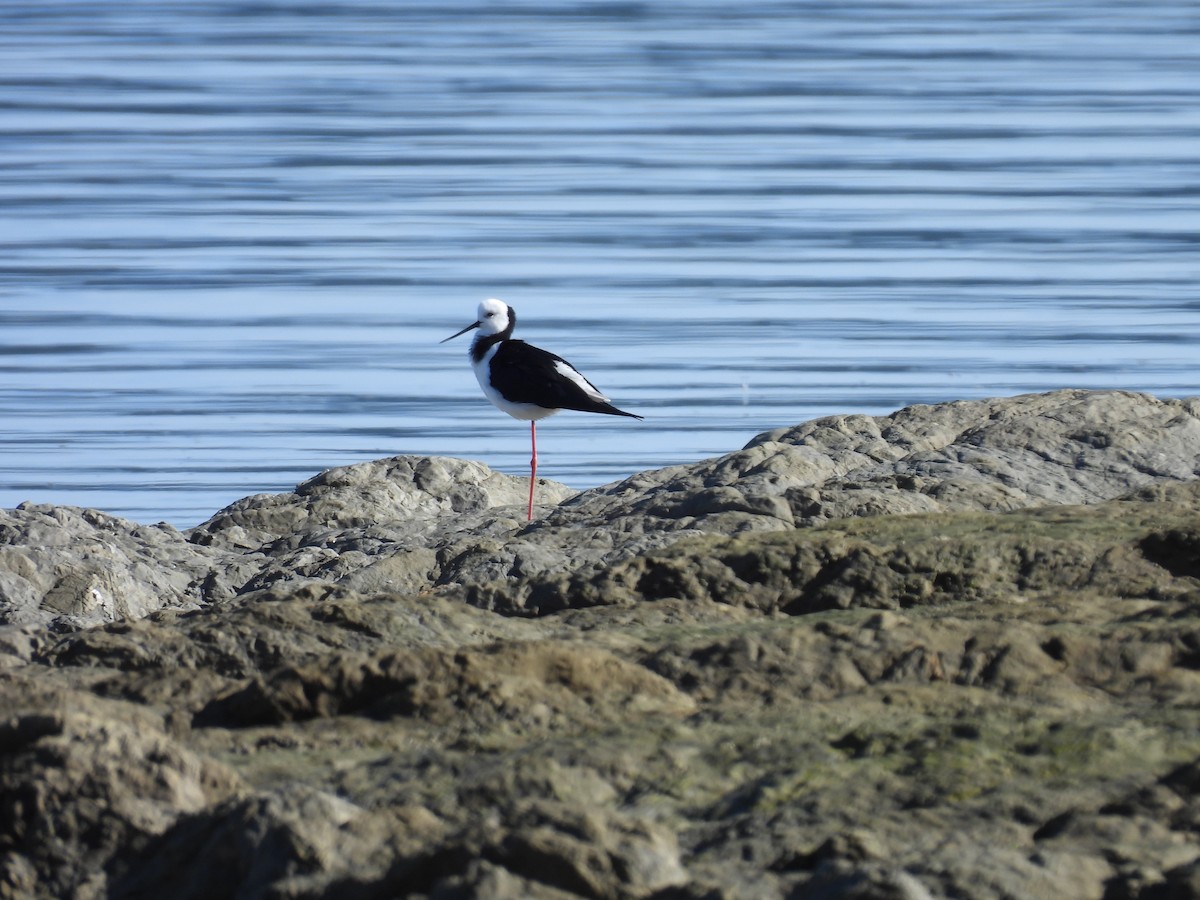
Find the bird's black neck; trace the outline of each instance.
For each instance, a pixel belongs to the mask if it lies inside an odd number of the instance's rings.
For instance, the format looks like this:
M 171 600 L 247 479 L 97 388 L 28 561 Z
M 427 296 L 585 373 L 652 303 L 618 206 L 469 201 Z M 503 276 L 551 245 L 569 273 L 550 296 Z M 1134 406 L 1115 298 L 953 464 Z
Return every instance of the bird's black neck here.
M 508 307 L 508 325 L 502 332 L 490 335 L 478 335 L 472 343 L 470 353 L 472 360 L 477 363 L 481 361 L 491 347 L 510 338 L 515 328 L 516 318 L 515 312 L 512 307 Z

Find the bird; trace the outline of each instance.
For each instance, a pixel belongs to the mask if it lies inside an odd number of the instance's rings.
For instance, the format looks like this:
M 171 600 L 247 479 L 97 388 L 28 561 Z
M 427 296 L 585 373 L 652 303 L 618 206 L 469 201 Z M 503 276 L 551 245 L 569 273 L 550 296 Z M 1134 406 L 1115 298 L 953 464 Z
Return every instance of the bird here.
M 479 330 L 469 349 L 471 364 L 484 395 L 498 409 L 517 419 L 531 421 L 531 454 L 528 520 L 532 521 L 537 465 L 536 422 L 563 410 L 572 410 L 643 419 L 640 415 L 619 409 L 570 363 L 555 354 L 512 337 L 517 319 L 514 309 L 502 300 L 491 298 L 478 304 L 477 320 L 439 343 L 445 343 L 474 329 Z

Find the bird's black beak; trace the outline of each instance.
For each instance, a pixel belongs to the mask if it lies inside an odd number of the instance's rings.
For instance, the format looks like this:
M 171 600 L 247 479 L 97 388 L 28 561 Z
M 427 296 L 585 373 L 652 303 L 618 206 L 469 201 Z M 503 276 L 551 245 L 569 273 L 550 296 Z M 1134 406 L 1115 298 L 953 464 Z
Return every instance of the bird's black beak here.
M 477 321 L 472 323 L 453 335 L 439 342 L 440 343 L 445 343 L 481 325 L 481 321 Z

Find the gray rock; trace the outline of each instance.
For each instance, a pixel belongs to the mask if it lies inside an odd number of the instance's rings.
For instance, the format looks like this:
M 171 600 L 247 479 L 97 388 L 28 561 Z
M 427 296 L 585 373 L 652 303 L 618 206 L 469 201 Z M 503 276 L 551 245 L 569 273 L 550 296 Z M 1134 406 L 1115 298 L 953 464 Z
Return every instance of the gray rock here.
M 148 843 L 140 857 L 124 860 L 115 869 L 108 895 L 113 898 L 158 896 L 190 900 L 221 897 L 306 896 L 316 887 L 351 872 L 371 871 L 379 878 L 385 861 L 375 857 L 371 834 L 374 817 L 355 805 L 324 792 L 296 785 L 236 800 L 182 818 L 156 840 Z
M 824 867 L 808 882 L 795 892 L 794 897 L 809 900 L 933 900 L 932 895 L 914 876 L 904 871 L 877 864 L 865 866 L 844 866 L 833 864 Z
M 242 564 L 229 570 L 214 569 L 209 592 L 219 596 L 232 596 L 283 582 L 315 578 L 364 590 L 414 591 L 430 587 L 438 578 L 441 562 L 457 542 L 493 535 L 502 540 L 518 532 L 524 524 L 529 480 L 496 473 L 480 463 L 449 458 L 403 456 L 329 470 L 299 485 L 293 493 L 247 497 L 188 532 L 189 541 L 242 555 Z M 539 479 L 537 504 L 557 504 L 576 492 L 564 485 Z
M 453 548 L 453 561 L 439 572 L 438 583 L 480 584 L 498 580 L 514 583 L 532 576 L 602 568 L 670 545 L 685 535 L 782 530 L 850 517 L 973 510 L 999 511 L 1037 506 L 1102 502 L 1150 485 L 1192 480 L 1200 476 L 1200 399 L 1161 400 L 1143 394 L 1066 390 L 1008 398 L 910 407 L 886 417 L 834 416 L 759 435 L 740 451 L 699 463 L 640 473 L 616 484 L 586 491 L 559 505 L 533 526 L 504 541 L 466 539 Z M 536 556 L 523 549 L 532 542 L 550 553 Z
M 318 581 L 364 592 L 415 592 L 449 586 L 489 586 L 475 600 L 510 612 L 554 609 L 524 597 L 504 598 L 507 588 L 566 573 L 598 573 L 691 536 L 787 530 L 850 517 L 1102 502 L 1151 485 L 1193 480 L 1200 471 L 1200 400 L 1162 400 L 1140 394 L 1070 390 L 1008 398 L 910 407 L 886 417 L 834 416 L 758 435 L 743 449 L 712 460 L 645 473 L 577 495 L 563 485 L 542 481 L 537 489 L 543 515 L 533 523 L 523 521 L 528 480 L 496 473 L 479 463 L 445 458 L 398 457 L 329 470 L 282 494 L 252 496 L 237 502 L 183 536 L 167 526 L 141 526 L 93 511 L 26 505 L 0 514 L 0 626 L 30 624 L 67 630 L 95 623 L 142 617 L 159 609 L 190 609 L 279 585 Z M 0 636 L 0 653 L 20 652 L 20 638 Z
M 202 585 L 214 569 L 226 563 L 220 554 L 186 541 L 181 533 L 167 525 L 143 526 L 93 510 L 25 504 L 14 510 L 0 510 L 0 624 L 34 624 L 68 630 L 117 619 L 140 618 L 160 608 L 195 609 L 205 601 Z
M 550 514 L 548 521 L 575 525 L 617 521 L 621 531 L 646 532 L 670 527 L 721 533 L 772 529 L 854 516 L 959 510 L 1003 510 L 1039 505 L 1092 503 L 1114 498 L 1155 482 L 1192 480 L 1200 475 L 1200 399 L 1161 400 L 1143 394 L 1068 390 L 1006 398 L 909 407 L 886 417 L 835 416 L 760 434 L 739 451 L 710 461 L 640 474 L 610 487 L 584 492 Z
M 629 712 L 680 715 L 694 711 L 694 703 L 666 680 L 637 665 L 628 664 L 607 651 L 573 642 L 561 644 L 524 640 L 473 648 L 407 648 L 375 655 L 325 653 L 316 665 L 282 665 L 265 681 L 255 679 L 237 692 L 218 697 L 197 714 L 197 724 L 240 727 L 296 721 L 356 712 L 379 717 L 415 717 L 454 730 L 501 718 L 522 729 L 561 728 L 565 723 L 591 719 L 615 707 Z M 519 694 L 534 714 L 514 720 L 512 698 Z
M 302 483 L 292 493 L 252 496 L 232 504 L 189 532 L 190 541 L 208 546 L 220 546 L 241 551 L 259 549 L 283 540 L 292 548 L 310 544 L 297 536 L 342 534 L 350 530 L 364 531 L 384 525 L 396 526 L 405 535 L 422 532 L 428 542 L 431 534 L 449 529 L 449 523 L 462 516 L 498 508 L 504 509 L 513 519 L 524 518 L 529 479 L 499 474 L 479 462 L 439 457 L 400 456 L 328 470 Z M 558 483 L 539 479 L 537 498 L 539 505 L 557 504 L 576 492 Z
M 836 416 L 760 435 L 742 450 L 710 461 L 649 472 L 572 497 L 562 485 L 543 484 L 539 497 L 564 500 L 532 524 L 523 523 L 520 510 L 528 483 L 464 461 L 402 457 L 333 470 L 304 483 L 292 494 L 246 498 L 189 533 L 192 541 L 261 553 L 265 558 L 258 574 L 245 583 L 225 586 L 233 594 L 300 577 L 323 579 L 367 590 L 413 590 L 432 585 L 514 583 L 542 574 L 601 567 L 667 546 L 685 535 L 787 529 L 839 518 L 900 513 L 1014 509 L 1038 505 L 1100 502 L 1150 484 L 1194 479 L 1200 471 L 1200 401 L 1166 400 L 1122 392 L 1061 391 L 1003 399 L 911 407 L 886 417 Z
M 1200 585 L 1194 556 L 1200 524 L 1200 481 L 1159 480 L 1120 499 L 1086 505 L 843 519 L 800 528 L 704 534 L 585 573 L 522 575 L 547 564 L 546 524 L 527 526 L 500 508 L 462 514 L 483 524 L 477 541 L 502 552 L 507 533 L 520 551 L 496 569 L 495 598 L 562 584 L 557 615 L 501 615 L 465 601 L 479 585 L 412 593 L 360 592 L 349 585 L 372 565 L 347 566 L 337 582 L 313 574 L 214 600 L 196 610 L 164 610 L 63 635 L 10 626 L 0 645 L 0 897 L 484 897 L 786 898 L 791 897 L 1190 897 L 1200 854 Z M 323 550 L 387 560 L 383 531 L 346 527 Z M 273 559 L 267 550 L 207 549 L 243 563 Z M 588 551 L 611 552 L 623 538 L 615 531 Z M 453 544 L 435 555 L 440 571 L 454 565 Z M 283 557 L 310 547 L 282 536 Z
M 229 768 L 187 749 L 165 734 L 153 713 L 79 693 L 48 690 L 28 679 L 16 691 L 11 680 L 0 694 L 0 807 L 8 877 L 28 886 L 27 896 L 105 896 L 103 868 L 116 853 L 167 831 L 180 816 L 202 810 L 245 789 L 244 783 Z

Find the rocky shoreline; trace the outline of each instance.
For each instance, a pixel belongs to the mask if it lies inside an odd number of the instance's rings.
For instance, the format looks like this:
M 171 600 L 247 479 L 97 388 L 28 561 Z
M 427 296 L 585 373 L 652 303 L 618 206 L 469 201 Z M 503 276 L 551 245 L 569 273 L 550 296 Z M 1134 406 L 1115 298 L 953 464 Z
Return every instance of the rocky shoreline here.
M 96 511 L 25 504 L 0 515 L 0 897 L 314 897 L 996 898 L 1057 896 L 1159 900 L 1200 896 L 1200 400 L 1077 390 L 907 408 L 887 417 L 835 416 L 773 431 L 718 459 L 655 471 L 582 493 L 542 480 L 538 519 L 524 522 L 525 481 L 458 459 L 398 457 L 327 471 L 283 494 L 246 497 L 190 531 L 128 522 Z

